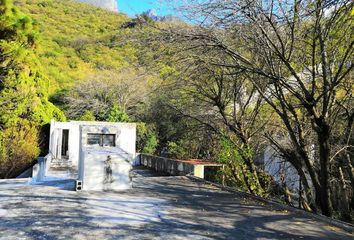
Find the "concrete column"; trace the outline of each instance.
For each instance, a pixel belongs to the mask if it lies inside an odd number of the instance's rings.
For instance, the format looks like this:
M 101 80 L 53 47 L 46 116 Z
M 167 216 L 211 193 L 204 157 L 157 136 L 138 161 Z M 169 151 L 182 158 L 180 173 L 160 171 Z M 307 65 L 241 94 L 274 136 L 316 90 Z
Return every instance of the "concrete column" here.
M 62 143 L 62 136 L 63 130 L 61 129 L 57 129 L 57 137 L 58 135 L 57 142 L 57 153 L 56 157 L 57 159 L 61 159 Z
M 55 124 L 55 120 L 52 119 L 50 123 L 50 127 L 49 140 L 49 154 L 51 154 L 51 156 L 54 156 L 55 147 L 54 142 L 55 141 L 54 136 L 55 138 L 54 134 Z
M 37 178 L 36 180 L 40 182 L 44 180 L 45 174 L 45 168 L 46 170 L 45 163 L 45 158 L 43 157 L 38 157 L 38 161 L 39 169 L 37 174 Z
M 204 179 L 204 165 L 194 165 L 194 176 Z
M 79 130 L 79 159 L 78 176 L 78 180 L 82 181 L 82 184 L 84 184 L 84 167 L 85 169 L 84 160 L 84 156 L 82 142 L 82 128 L 80 125 Z

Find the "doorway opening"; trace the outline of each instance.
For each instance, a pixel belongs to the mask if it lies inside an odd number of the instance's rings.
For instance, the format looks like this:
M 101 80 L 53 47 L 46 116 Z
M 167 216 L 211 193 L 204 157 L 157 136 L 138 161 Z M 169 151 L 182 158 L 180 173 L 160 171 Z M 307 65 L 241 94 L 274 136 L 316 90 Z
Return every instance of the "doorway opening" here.
M 62 141 L 61 154 L 62 158 L 68 159 L 69 157 L 69 130 L 65 129 L 63 129 L 62 136 Z

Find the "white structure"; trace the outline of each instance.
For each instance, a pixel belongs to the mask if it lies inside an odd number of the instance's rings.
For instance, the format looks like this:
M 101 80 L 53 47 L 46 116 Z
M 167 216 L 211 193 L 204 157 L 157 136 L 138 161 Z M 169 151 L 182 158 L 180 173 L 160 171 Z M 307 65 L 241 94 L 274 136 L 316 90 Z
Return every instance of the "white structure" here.
M 272 176 L 273 176 L 275 181 L 280 184 L 283 182 L 287 185 L 288 188 L 294 191 L 298 191 L 300 186 L 299 185 L 299 176 L 296 170 L 291 164 L 280 157 L 275 150 L 271 147 L 266 147 L 265 151 L 264 152 L 264 170 Z M 280 178 L 284 178 L 283 180 Z
M 56 172 L 50 169 L 69 169 L 75 171 L 78 180 L 82 182 L 82 189 L 87 190 L 117 190 L 131 188 L 131 182 L 129 173 L 136 154 L 135 150 L 136 136 L 136 124 L 132 123 L 85 122 L 71 121 L 73 122 L 57 122 L 52 119 L 50 129 L 50 137 L 49 150 L 50 158 L 49 171 Z

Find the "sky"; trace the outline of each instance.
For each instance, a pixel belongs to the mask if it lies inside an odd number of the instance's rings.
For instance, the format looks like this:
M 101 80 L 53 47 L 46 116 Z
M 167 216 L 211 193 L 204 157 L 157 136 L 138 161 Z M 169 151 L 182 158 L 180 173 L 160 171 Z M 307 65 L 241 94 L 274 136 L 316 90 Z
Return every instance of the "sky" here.
M 127 14 L 130 16 L 134 16 L 143 12 L 147 10 L 152 9 L 156 10 L 157 14 L 160 15 L 173 14 L 173 10 L 170 10 L 167 4 L 162 4 L 161 2 L 163 1 L 159 0 L 117 0 L 118 4 L 119 11 Z

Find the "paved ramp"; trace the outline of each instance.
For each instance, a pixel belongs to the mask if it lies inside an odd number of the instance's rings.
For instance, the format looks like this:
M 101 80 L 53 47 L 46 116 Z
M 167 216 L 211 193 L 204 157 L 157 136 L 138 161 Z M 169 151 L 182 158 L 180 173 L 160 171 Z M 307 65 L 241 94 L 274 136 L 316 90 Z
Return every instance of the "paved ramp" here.
M 291 212 L 266 204 L 223 191 L 215 187 L 192 181 L 185 177 L 157 177 L 153 174 L 140 169 L 136 174 L 134 180 L 134 189 L 122 192 L 78 192 L 61 190 L 54 186 L 33 186 L 16 183 L 16 187 L 6 187 L 2 184 L 0 190 L 0 240 L 23 239 L 146 239 L 284 239 L 311 239 L 315 240 L 330 239 L 353 239 L 353 235 L 325 223 L 300 214 Z

